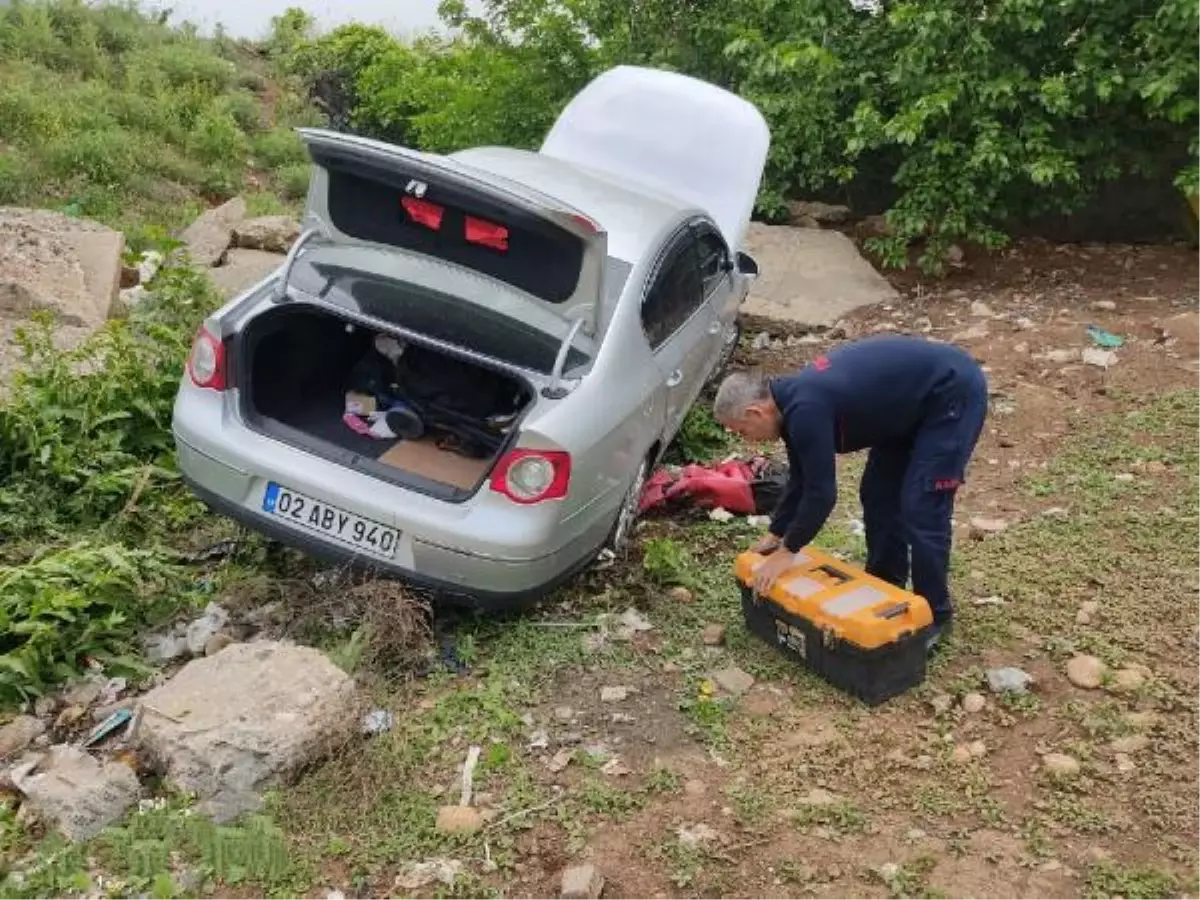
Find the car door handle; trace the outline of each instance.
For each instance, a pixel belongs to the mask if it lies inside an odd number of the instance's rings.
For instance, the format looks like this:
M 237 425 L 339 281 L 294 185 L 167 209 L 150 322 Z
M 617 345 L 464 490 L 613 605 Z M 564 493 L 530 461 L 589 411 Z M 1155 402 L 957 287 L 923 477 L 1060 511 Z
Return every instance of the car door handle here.
M 674 387 L 680 384 L 683 379 L 683 373 L 681 369 L 676 369 L 670 374 L 666 380 L 666 387 Z
M 722 324 L 719 320 L 715 321 L 708 326 L 708 333 L 711 335 L 715 335 L 719 334 L 722 328 Z

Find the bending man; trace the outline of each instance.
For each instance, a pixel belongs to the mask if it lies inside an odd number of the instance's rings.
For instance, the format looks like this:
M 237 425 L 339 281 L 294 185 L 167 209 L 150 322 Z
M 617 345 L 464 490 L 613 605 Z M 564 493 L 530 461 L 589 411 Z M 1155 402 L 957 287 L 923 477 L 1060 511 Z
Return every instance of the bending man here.
M 784 440 L 791 470 L 789 483 L 773 516 L 769 532 L 753 549 L 770 554 L 757 573 L 755 588 L 762 593 L 794 563 L 793 556 L 815 538 L 832 511 L 837 500 L 836 455 L 870 448 L 860 488 L 866 534 L 868 573 L 901 587 L 907 586 L 911 564 L 913 590 L 930 604 L 934 618 L 930 649 L 949 633 L 953 612 L 948 586 L 953 503 L 986 418 L 988 391 L 983 369 L 962 349 L 917 338 L 884 335 L 846 344 L 818 357 L 797 374 L 769 380 L 752 373 L 732 373 L 720 385 L 713 408 L 717 422 L 751 441 Z

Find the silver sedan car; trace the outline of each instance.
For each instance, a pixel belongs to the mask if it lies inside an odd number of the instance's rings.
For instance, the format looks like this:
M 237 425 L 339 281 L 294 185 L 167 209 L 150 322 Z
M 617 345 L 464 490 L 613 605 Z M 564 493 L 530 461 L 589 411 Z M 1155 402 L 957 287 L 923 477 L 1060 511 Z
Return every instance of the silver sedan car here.
M 302 130 L 313 165 L 302 232 L 279 269 L 206 319 L 196 336 L 173 412 L 179 467 L 192 490 L 218 512 L 312 555 L 393 575 L 486 605 L 540 596 L 628 538 L 644 479 L 672 440 L 694 400 L 730 357 L 738 339 L 737 311 L 758 268 L 741 248 L 770 144 L 766 124 L 755 107 L 722 89 L 677 74 L 620 66 L 601 75 L 570 101 L 537 152 L 488 147 L 435 156 L 364 138 L 320 130 Z

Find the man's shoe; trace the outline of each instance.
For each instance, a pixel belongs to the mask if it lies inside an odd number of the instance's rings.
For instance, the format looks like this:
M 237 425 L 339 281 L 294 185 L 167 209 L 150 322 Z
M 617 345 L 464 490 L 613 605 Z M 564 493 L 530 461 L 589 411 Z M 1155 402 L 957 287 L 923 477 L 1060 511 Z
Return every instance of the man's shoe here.
M 941 623 L 935 623 L 932 627 L 926 638 L 926 652 L 931 655 L 939 650 L 943 644 L 948 640 L 952 633 L 953 627 L 952 620 L 947 619 Z

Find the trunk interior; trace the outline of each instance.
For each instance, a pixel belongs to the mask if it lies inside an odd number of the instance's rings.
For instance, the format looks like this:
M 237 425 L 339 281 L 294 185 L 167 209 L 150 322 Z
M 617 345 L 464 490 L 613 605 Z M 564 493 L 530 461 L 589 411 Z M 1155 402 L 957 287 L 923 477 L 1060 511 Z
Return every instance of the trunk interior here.
M 313 307 L 287 304 L 258 315 L 245 330 L 237 357 L 244 416 L 252 427 L 342 463 L 448 499 L 462 499 L 474 493 L 505 448 L 532 396 L 529 387 L 515 376 L 396 337 L 390 337 Z

